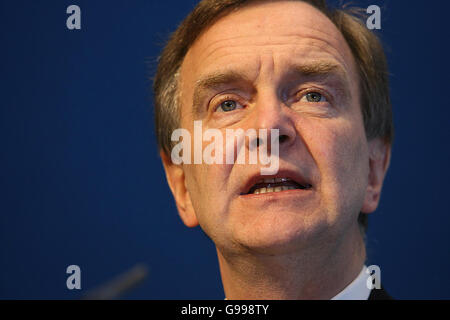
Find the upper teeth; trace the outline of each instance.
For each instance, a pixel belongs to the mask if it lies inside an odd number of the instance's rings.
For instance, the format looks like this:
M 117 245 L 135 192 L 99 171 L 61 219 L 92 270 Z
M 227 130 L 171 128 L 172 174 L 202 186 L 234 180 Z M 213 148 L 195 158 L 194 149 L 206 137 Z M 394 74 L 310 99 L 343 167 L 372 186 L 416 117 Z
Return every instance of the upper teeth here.
M 276 183 L 285 182 L 291 180 L 288 178 L 266 178 L 268 179 L 263 179 L 257 182 L 258 184 L 261 183 Z
M 271 186 L 271 184 L 282 183 L 286 182 L 291 181 L 291 179 L 284 177 L 280 177 L 282 178 L 267 178 L 259 180 L 256 184 L 267 184 L 267 187 L 262 187 L 255 190 L 251 193 L 256 194 L 273 192 L 277 192 L 296 189 L 298 188 L 294 186 Z

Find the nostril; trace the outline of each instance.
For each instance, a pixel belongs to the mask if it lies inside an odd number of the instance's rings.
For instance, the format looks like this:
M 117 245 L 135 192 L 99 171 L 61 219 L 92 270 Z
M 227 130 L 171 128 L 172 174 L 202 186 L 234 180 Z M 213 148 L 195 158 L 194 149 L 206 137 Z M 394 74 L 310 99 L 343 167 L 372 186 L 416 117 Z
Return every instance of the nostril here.
M 290 138 L 286 135 L 280 135 L 279 138 L 279 143 L 281 144 L 289 139 Z
M 263 144 L 263 142 L 261 138 L 257 138 L 256 141 L 256 146 L 258 147 Z
M 253 149 L 254 148 L 259 148 L 262 144 L 263 146 L 264 142 L 263 139 L 259 138 L 257 138 L 255 139 L 250 141 L 249 146 L 249 147 Z

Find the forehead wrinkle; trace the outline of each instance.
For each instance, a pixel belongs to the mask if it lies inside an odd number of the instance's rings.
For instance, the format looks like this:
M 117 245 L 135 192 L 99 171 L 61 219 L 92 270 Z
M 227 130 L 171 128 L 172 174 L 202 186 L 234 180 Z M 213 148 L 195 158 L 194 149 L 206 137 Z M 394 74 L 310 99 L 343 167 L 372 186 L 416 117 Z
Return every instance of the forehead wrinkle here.
M 281 41 L 287 38 L 287 43 L 268 42 L 267 39 L 270 39 L 270 35 L 266 34 L 262 34 L 254 35 L 249 34 L 241 36 L 235 36 L 227 38 L 210 41 L 203 39 L 199 42 L 207 42 L 206 49 L 202 50 L 204 52 L 209 55 L 208 48 L 212 48 L 212 53 L 216 50 L 226 46 L 231 47 L 242 46 L 242 44 L 236 44 L 234 45 L 225 43 L 232 42 L 236 40 L 245 39 L 250 39 L 244 42 L 246 46 L 247 45 L 259 46 L 282 45 L 295 45 L 295 43 L 291 42 L 291 38 L 295 38 L 301 41 L 304 40 L 315 40 L 324 42 L 333 48 L 336 48 L 344 39 L 340 32 L 334 36 L 330 33 L 325 32 L 319 29 L 313 29 L 317 32 L 323 34 L 323 36 L 310 34 L 289 33 L 281 35 L 274 34 L 272 38 L 276 38 Z M 192 47 L 194 47 L 200 43 L 195 43 Z M 219 44 L 218 48 L 214 47 Z M 225 45 L 221 45 L 224 41 Z M 334 40 L 337 43 L 333 43 Z M 263 41 L 258 41 L 260 39 Z M 205 43 L 201 43 L 202 44 L 205 45 Z
M 261 38 L 265 40 L 272 36 L 277 38 L 294 36 L 307 39 L 308 38 L 320 40 L 327 42 L 330 46 L 338 48 L 345 38 L 332 21 L 319 10 L 308 4 L 304 3 L 297 3 L 294 5 L 306 5 L 315 11 L 315 14 L 320 15 L 314 20 L 308 19 L 299 22 L 296 17 L 295 31 L 292 33 L 292 24 L 286 25 L 287 21 L 291 21 L 289 14 L 286 21 L 278 23 L 274 24 L 272 14 L 272 10 L 263 9 L 257 4 L 253 5 L 249 4 L 238 11 L 229 13 L 218 20 L 203 34 L 198 38 L 193 47 L 197 45 L 205 46 L 207 50 L 201 50 L 206 53 L 209 47 L 213 47 L 211 51 L 214 51 L 214 46 L 220 42 L 238 40 L 242 38 L 248 38 L 252 40 Z M 255 21 L 251 18 L 248 23 L 242 24 L 242 19 L 238 18 L 247 11 L 256 9 L 260 12 L 258 20 L 255 26 Z M 272 32 L 282 25 L 285 27 L 281 34 Z M 268 24 L 264 23 L 266 18 L 273 23 Z M 222 35 L 222 39 L 213 39 L 218 35 Z M 263 7 L 268 4 L 261 4 Z
M 230 54 L 248 53 L 252 53 L 252 49 L 248 47 L 268 47 L 275 46 L 292 47 L 295 52 L 303 53 L 307 51 L 303 46 L 306 45 L 310 47 L 316 47 L 321 50 L 325 51 L 336 57 L 337 56 L 343 65 L 350 70 L 351 66 L 348 65 L 349 59 L 353 59 L 351 52 L 346 46 L 340 51 L 333 43 L 326 39 L 312 36 L 308 37 L 303 37 L 296 35 L 292 35 L 288 37 L 298 39 L 298 43 L 289 39 L 288 43 L 283 42 L 269 43 L 251 43 L 247 42 L 243 44 L 224 43 L 214 48 L 202 50 L 202 54 L 199 54 L 207 58 L 198 60 L 204 61 L 209 58 L 217 59 Z M 229 53 L 227 50 L 242 47 L 242 51 Z M 213 57 L 219 51 L 225 51 L 223 54 Z M 215 43 L 223 42 L 227 40 L 220 40 Z M 318 42 L 322 42 L 324 44 L 316 43 Z

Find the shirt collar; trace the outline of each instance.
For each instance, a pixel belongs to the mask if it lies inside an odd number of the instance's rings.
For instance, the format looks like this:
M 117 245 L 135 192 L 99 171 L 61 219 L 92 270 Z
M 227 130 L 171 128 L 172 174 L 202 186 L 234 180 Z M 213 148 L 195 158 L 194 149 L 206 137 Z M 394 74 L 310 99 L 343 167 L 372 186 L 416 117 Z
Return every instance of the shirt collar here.
M 366 266 L 364 265 L 361 271 L 357 277 L 346 287 L 339 293 L 330 300 L 368 300 L 369 296 L 370 296 L 371 290 L 367 285 L 367 280 L 370 274 L 370 273 Z

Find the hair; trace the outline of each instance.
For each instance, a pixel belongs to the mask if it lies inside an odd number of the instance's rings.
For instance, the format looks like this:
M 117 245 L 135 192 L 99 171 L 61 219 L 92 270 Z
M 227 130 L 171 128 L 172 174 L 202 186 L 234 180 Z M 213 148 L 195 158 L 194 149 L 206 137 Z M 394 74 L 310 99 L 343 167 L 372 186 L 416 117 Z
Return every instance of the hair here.
M 392 110 L 390 100 L 388 67 L 382 44 L 376 35 L 368 29 L 361 18 L 360 9 L 343 7 L 339 9 L 334 9 L 327 6 L 326 0 L 289 0 L 305 2 L 316 8 L 328 17 L 342 34 L 352 52 L 356 64 L 359 77 L 361 110 L 367 139 L 381 138 L 386 144 L 392 144 L 394 134 Z M 173 144 L 171 137 L 172 131 L 179 127 L 180 119 L 179 80 L 180 69 L 185 56 L 189 49 L 200 35 L 220 18 L 250 3 L 272 1 L 270 0 L 202 0 L 171 35 L 158 60 L 158 65 L 153 83 L 155 115 L 155 125 L 159 149 L 170 155 Z M 367 215 L 360 213 L 358 220 L 363 232 L 367 227 Z

